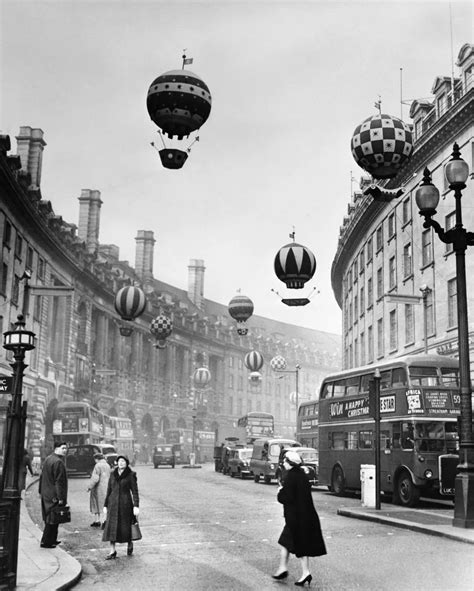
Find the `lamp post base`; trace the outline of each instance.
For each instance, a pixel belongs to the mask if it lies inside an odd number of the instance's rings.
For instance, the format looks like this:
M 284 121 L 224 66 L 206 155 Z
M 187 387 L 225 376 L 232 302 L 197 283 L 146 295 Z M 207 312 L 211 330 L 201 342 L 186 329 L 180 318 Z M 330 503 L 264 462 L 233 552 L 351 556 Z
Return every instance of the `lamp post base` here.
M 464 451 L 464 461 L 461 465 L 455 480 L 455 503 L 453 527 L 468 528 L 474 529 L 474 464 L 472 460 L 474 450 L 468 449 Z

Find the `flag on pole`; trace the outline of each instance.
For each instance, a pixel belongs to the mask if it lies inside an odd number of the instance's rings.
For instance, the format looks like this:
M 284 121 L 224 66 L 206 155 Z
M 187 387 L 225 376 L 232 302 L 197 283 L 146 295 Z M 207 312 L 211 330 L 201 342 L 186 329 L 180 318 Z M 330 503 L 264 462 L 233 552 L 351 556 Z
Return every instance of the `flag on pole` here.
M 185 58 L 183 64 L 184 65 L 191 65 L 193 62 L 193 58 Z

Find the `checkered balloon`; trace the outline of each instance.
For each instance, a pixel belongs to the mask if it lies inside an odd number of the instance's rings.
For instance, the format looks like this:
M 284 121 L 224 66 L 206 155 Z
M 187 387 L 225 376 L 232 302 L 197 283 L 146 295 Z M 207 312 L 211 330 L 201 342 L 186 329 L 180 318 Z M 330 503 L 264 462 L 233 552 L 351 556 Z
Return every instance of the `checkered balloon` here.
M 384 114 L 378 114 L 364 120 L 361 124 L 356 127 L 351 140 L 351 148 L 353 156 L 359 166 L 368 172 L 376 179 L 386 179 L 395 177 L 401 168 L 411 156 L 413 149 L 413 139 L 411 130 L 401 119 Z
M 157 339 L 162 340 L 170 336 L 173 326 L 171 319 L 164 315 L 160 315 L 153 319 L 150 325 L 150 331 Z
M 287 365 L 287 363 L 284 357 L 280 355 L 275 355 L 270 362 L 271 368 L 275 371 L 281 371 L 286 369 Z

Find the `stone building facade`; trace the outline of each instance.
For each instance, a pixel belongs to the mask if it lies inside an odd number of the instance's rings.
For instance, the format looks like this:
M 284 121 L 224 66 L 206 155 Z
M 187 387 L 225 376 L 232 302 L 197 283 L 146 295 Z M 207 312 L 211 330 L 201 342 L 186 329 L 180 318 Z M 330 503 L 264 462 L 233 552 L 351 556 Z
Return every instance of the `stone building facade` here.
M 194 419 L 196 430 L 215 432 L 217 437 L 249 410 L 261 410 L 274 414 L 277 432 L 287 436 L 295 432 L 295 408 L 290 395 L 295 387 L 293 375 L 277 380 L 268 362 L 276 353 L 285 356 L 290 370 L 299 364 L 299 393 L 301 398 L 316 398 L 320 381 L 329 372 L 340 369 L 340 335 L 306 329 L 254 315 L 249 321 L 249 335 L 239 336 L 225 305 L 206 299 L 204 295 L 205 263 L 193 258 L 188 266 L 188 290 L 182 290 L 153 277 L 154 233 L 150 230 L 138 230 L 136 237 L 135 267 L 121 260 L 118 246 L 100 243 L 99 236 L 102 196 L 99 190 L 84 189 L 78 197 L 80 205 L 78 226 L 67 222 L 54 212 L 51 202 L 43 198 L 40 187 L 42 155 L 46 145 L 42 130 L 24 126 L 17 137 L 18 154 L 11 154 L 10 137 L 0 136 L 0 245 L 2 255 L 0 273 L 0 333 L 10 329 L 20 313 L 24 314 L 27 328 L 37 334 L 37 349 L 28 353 L 23 394 L 28 404 L 27 443 L 36 456 L 49 450 L 53 442 L 52 427 L 55 406 L 62 401 L 86 401 L 111 415 L 131 418 L 136 442 L 150 447 L 171 428 L 191 428 Z M 114 296 L 121 287 L 131 284 L 140 285 L 148 298 L 146 311 L 134 323 L 131 337 L 120 336 L 121 322 L 114 308 Z M 158 350 L 149 329 L 151 320 L 162 312 L 172 319 L 174 327 L 166 348 Z M 259 387 L 251 387 L 243 358 L 250 349 L 258 349 L 266 359 Z M 194 369 L 202 365 L 209 367 L 212 378 L 207 388 L 197 393 L 193 386 L 192 377 Z M 10 354 L 0 348 L 0 374 L 10 375 Z M 65 296 L 59 289 L 71 286 L 74 290 Z
M 423 169 L 428 166 L 441 197 L 435 218 L 446 229 L 453 228 L 455 203 L 444 176 L 443 165 L 450 159 L 454 142 L 459 145 L 462 156 L 474 173 L 474 45 L 465 43 L 459 52 L 456 64 L 459 70 L 459 77 L 436 76 L 432 88 L 433 100 L 420 99 L 412 102 L 410 110 L 414 135 L 414 153 L 394 180 L 378 182 L 388 189 L 403 188 L 403 196 L 390 201 L 377 201 L 363 191 L 371 182 L 366 178 L 361 179 L 361 190 L 353 195 L 341 227 L 337 251 L 332 266 L 332 289 L 343 312 L 343 367 L 348 368 L 373 363 L 380 359 L 425 351 L 453 355 L 457 354 L 457 323 L 455 255 L 452 246 L 442 243 L 432 229 L 425 229 L 415 201 L 415 192 L 423 177 Z M 468 247 L 466 261 L 471 335 L 474 319 L 474 251 Z M 474 210 L 471 205 L 473 186 L 471 173 L 462 200 L 464 226 L 470 231 L 474 231 Z

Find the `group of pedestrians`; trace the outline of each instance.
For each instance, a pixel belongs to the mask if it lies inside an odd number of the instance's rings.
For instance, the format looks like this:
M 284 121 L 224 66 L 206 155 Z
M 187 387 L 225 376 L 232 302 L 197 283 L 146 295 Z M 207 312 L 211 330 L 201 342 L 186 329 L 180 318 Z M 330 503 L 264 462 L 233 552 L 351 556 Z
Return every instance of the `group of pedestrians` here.
M 102 541 L 110 543 L 110 551 L 105 560 L 115 559 L 117 555 L 116 543 L 127 543 L 127 555 L 133 555 L 132 526 L 136 521 L 139 514 L 139 497 L 136 473 L 130 469 L 128 458 L 120 454 L 117 459 L 117 466 L 112 470 L 102 454 L 98 453 L 94 455 L 95 466 L 87 488 L 90 494 L 90 511 L 95 516 L 91 526 L 103 529 Z M 67 505 L 68 480 L 64 457 L 67 452 L 67 445 L 64 441 L 55 444 L 53 453 L 48 456 L 44 462 L 39 483 L 39 493 L 41 497 L 42 518 L 45 524 L 40 546 L 44 548 L 54 548 L 62 542 L 58 539 L 58 525 L 54 518 L 54 509 Z
M 300 559 L 301 567 L 301 577 L 295 582 L 296 586 L 311 585 L 312 577 L 309 567 L 309 557 L 326 555 L 326 549 L 317 512 L 314 506 L 310 485 L 302 468 L 302 459 L 296 451 L 288 450 L 283 461 L 285 476 L 278 489 L 277 500 L 282 504 L 285 524 L 278 541 L 281 548 L 279 565 L 273 577 L 276 581 L 288 578 L 288 568 L 290 553 Z M 133 555 L 132 525 L 136 522 L 139 513 L 139 497 L 136 471 L 131 470 L 128 458 L 122 455 L 118 455 L 116 467 L 112 470 L 102 454 L 98 453 L 94 455 L 95 466 L 87 488 L 90 494 L 90 511 L 95 516 L 91 526 L 103 529 L 102 541 L 110 543 L 110 550 L 105 560 L 114 560 L 117 556 L 116 543 L 127 543 L 127 555 Z M 57 539 L 58 525 L 52 518 L 53 508 L 67 504 L 67 475 L 64 458 L 67 452 L 67 446 L 65 442 L 55 444 L 54 452 L 45 459 L 40 479 L 39 490 L 41 497 L 42 514 L 45 525 L 40 545 L 44 548 L 53 548 L 62 543 Z

